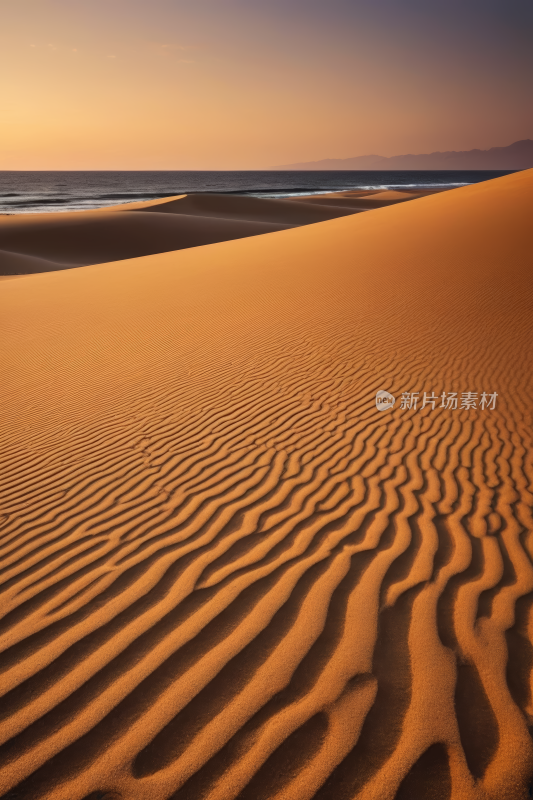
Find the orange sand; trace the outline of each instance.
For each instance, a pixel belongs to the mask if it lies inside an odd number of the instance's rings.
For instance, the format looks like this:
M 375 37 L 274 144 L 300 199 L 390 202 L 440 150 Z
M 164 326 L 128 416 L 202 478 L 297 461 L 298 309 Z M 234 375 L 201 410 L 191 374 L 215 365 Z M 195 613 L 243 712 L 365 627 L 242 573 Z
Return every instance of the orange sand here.
M 297 228 L 125 261 L 35 275 L 0 283 L 2 337 L 1 616 L 0 795 L 25 800 L 356 800 L 524 800 L 533 776 L 531 669 L 533 662 L 533 444 L 532 440 L 533 314 L 531 218 L 533 170 L 389 207 Z M 393 392 L 498 392 L 495 410 L 400 409 L 378 412 L 373 399 L 378 388 Z

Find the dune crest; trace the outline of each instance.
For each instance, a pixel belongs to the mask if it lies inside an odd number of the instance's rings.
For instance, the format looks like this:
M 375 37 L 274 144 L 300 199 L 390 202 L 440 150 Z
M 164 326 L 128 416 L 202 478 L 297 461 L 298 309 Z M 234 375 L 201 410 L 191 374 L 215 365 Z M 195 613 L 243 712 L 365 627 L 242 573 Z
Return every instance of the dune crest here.
M 183 195 L 164 199 L 124 204 L 90 211 L 10 215 L 0 215 L 0 275 L 32 274 L 145 256 L 264 234 L 333 219 L 430 194 L 431 190 L 405 193 L 369 191 L 365 192 L 346 192 L 314 197 L 299 197 L 287 199 L 266 199 L 236 195 L 210 194 Z
M 533 447 L 532 436 L 533 354 L 530 214 L 533 182 L 532 170 L 395 206 L 267 235 L 3 282 L 0 293 L 2 327 L 0 573 L 0 797 L 30 800 L 481 800 L 523 800 L 533 775 L 531 670 L 533 663 Z M 401 408 L 400 397 L 416 392 L 498 394 L 494 409 Z M 391 411 L 376 410 L 378 389 L 398 399 Z

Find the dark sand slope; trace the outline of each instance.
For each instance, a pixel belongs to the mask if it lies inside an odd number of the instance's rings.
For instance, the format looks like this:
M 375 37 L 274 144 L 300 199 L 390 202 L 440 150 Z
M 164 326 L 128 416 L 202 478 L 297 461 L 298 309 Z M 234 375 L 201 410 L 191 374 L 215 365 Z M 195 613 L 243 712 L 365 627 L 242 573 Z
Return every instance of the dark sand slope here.
M 3 281 L 0 295 L 2 333 L 1 442 L 0 796 L 28 800 L 312 800 L 524 800 L 533 772 L 531 669 L 533 662 L 533 547 L 532 492 L 533 301 L 530 225 L 533 171 L 305 228 L 128 261 Z M 496 410 L 375 410 L 374 395 L 381 388 L 392 391 L 486 391 L 499 393 Z
M 411 189 L 403 191 L 383 190 L 361 191 L 349 191 L 305 197 L 305 204 L 315 204 L 325 207 L 331 207 L 351 209 L 355 212 L 369 210 L 393 205 L 448 190 L 444 189 L 430 189 L 418 190 Z M 298 202 L 300 198 L 289 198 L 289 202 Z
M 413 199 L 415 195 L 404 194 L 392 200 L 386 197 L 380 202 L 380 196 L 392 193 L 378 192 L 369 201 L 366 196 L 370 193 L 345 193 L 336 200 L 329 197 L 291 200 L 270 199 L 225 195 L 200 194 L 117 206 L 94 211 L 28 215 L 0 215 L 0 275 L 30 274 L 144 256 L 263 234 L 332 219 L 394 202 Z M 353 204 L 353 194 L 364 194 L 367 205 Z
M 161 213 L 149 214 L 143 211 L 124 212 L 95 215 L 54 214 L 53 220 L 41 215 L 34 221 L 24 219 L 25 225 L 17 225 L 17 218 L 9 228 L 2 226 L 0 237 L 3 249 L 0 258 L 6 258 L 6 271 L 10 268 L 9 252 L 27 258 L 28 272 L 44 271 L 40 269 L 33 269 L 34 259 L 43 259 L 56 264 L 55 269 L 92 264 L 175 250 L 266 233 L 284 229 L 291 226 L 268 223 L 214 219 L 206 222 L 203 218 Z

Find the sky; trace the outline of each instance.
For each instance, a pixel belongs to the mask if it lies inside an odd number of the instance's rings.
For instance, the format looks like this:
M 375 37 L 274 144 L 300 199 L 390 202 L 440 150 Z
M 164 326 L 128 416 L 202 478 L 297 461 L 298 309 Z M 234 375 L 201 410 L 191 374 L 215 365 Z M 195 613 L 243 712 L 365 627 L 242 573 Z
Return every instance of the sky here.
M 504 146 L 533 135 L 533 2 L 525 0 L 0 0 L 0 170 L 121 169 L 259 169 L 295 162 L 373 154 L 390 155 Z

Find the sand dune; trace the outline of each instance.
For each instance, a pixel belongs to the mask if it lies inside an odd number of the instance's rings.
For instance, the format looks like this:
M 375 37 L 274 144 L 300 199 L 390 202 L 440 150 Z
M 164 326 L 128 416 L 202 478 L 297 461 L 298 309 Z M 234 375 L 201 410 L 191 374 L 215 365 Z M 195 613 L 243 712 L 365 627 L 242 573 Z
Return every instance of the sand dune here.
M 150 214 L 141 211 L 79 216 L 69 214 L 67 219 L 62 219 L 56 214 L 54 220 L 44 218 L 23 226 L 14 226 L 9 230 L 2 229 L 0 236 L 4 249 L 27 257 L 43 259 L 63 267 L 78 266 L 123 259 L 256 235 L 283 229 L 290 226 L 267 223 L 218 219 L 205 223 L 203 218 L 168 214 Z
M 316 204 L 322 206 L 350 209 L 357 211 L 364 211 L 388 206 L 445 191 L 445 189 L 412 190 L 403 191 L 380 190 L 364 191 L 349 191 L 305 197 L 306 204 Z M 295 202 L 298 198 L 290 198 L 290 202 Z
M 143 258 L 4 281 L 0 290 L 2 330 L 1 443 L 0 796 L 35 800 L 524 800 L 533 776 L 531 668 L 533 664 L 533 458 L 532 435 L 533 355 L 530 215 L 533 171 L 315 225 Z M 400 408 L 402 392 L 497 392 L 495 409 Z M 373 398 L 383 388 L 399 399 L 391 411 L 378 412 Z
M 325 195 L 320 198 L 265 199 L 242 196 L 200 194 L 127 204 L 94 211 L 27 215 L 6 215 L 0 218 L 0 275 L 36 273 L 144 256 L 258 235 L 328 220 L 406 199 L 414 199 L 415 195 L 403 194 L 391 200 L 389 192 L 376 193 L 367 203 L 354 203 L 352 195 L 361 193 L 345 193 L 336 200 Z

